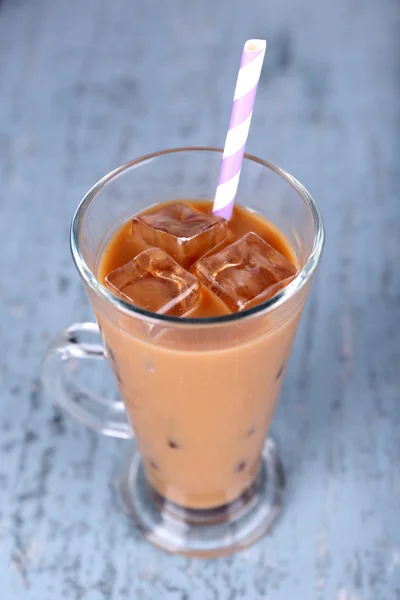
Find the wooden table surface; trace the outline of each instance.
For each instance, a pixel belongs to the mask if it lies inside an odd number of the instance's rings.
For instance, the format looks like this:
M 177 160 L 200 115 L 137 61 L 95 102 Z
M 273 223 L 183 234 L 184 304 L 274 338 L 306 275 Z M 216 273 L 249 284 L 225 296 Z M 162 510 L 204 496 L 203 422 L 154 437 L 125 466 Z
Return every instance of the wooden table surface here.
M 135 0 L 3 0 L 0 7 L 0 236 L 1 251 L 0 310 L 0 600 L 320 600 L 394 600 L 400 598 L 400 78 L 400 6 L 397 0 L 301 0 L 219 0 Z M 269 45 L 247 149 L 289 170 L 309 188 L 322 210 L 328 232 L 325 253 L 298 336 L 273 427 L 285 465 L 288 481 L 284 513 L 272 533 L 252 548 L 232 557 L 204 562 L 166 555 L 143 542 L 121 511 L 110 484 L 128 450 L 129 443 L 104 438 L 86 430 L 53 408 L 39 384 L 40 357 L 54 332 L 74 321 L 92 317 L 68 250 L 68 231 L 72 213 L 86 190 L 103 174 L 124 161 L 154 150 L 181 145 L 223 145 L 241 48 L 247 37 L 267 37 Z

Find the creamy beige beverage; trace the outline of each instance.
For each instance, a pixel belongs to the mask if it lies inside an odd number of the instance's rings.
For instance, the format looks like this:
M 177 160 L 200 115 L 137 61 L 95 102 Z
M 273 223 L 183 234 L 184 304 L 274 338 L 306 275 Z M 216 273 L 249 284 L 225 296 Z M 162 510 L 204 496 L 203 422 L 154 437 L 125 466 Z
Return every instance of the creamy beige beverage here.
M 305 298 L 304 294 L 274 313 L 220 325 L 215 331 L 211 328 L 169 326 L 158 321 L 153 326 L 130 319 L 122 314 L 116 319 L 93 304 L 119 388 L 137 439 L 147 478 L 156 491 L 169 501 L 187 508 L 202 509 L 222 506 L 237 499 L 253 482 L 269 427 Z M 125 223 L 108 241 L 98 261 L 97 276 L 111 291 L 142 309 L 185 319 L 204 319 L 243 311 L 268 300 L 293 279 L 297 271 L 296 257 L 284 236 L 262 216 L 237 205 L 230 223 L 211 216 L 211 202 L 188 201 L 183 203 L 153 207 Z M 179 223 L 183 224 L 191 234 L 179 235 Z

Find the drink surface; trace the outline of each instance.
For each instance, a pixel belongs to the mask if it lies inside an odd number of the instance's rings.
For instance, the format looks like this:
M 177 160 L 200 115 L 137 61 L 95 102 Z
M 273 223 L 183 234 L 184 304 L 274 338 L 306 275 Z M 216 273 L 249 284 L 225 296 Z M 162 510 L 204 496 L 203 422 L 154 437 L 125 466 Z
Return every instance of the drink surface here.
M 172 255 L 151 247 L 141 236 L 154 240 L 155 232 L 147 230 L 148 223 L 139 223 L 140 235 L 132 235 L 132 219 L 121 226 L 108 241 L 98 259 L 97 276 L 102 283 L 116 286 L 117 294 L 133 295 L 149 309 L 199 318 L 199 324 L 192 322 L 185 327 L 165 322 L 147 327 L 138 313 L 128 317 L 93 304 L 110 362 L 135 435 L 147 478 L 153 488 L 168 501 L 190 509 L 209 509 L 232 503 L 251 486 L 258 469 L 260 457 L 280 390 L 304 300 L 297 297 L 268 313 L 220 325 L 201 324 L 201 318 L 229 314 L 244 307 L 247 298 L 230 290 L 234 278 L 224 281 L 227 250 L 242 239 L 239 255 L 247 260 L 249 250 L 258 252 L 260 239 L 243 240 L 243 235 L 258 236 L 279 253 L 278 264 L 284 259 L 296 264 L 294 254 L 284 236 L 265 218 L 237 205 L 227 230 L 226 224 L 201 222 L 195 217 L 188 215 L 189 227 L 205 239 L 188 237 L 190 244 L 175 251 L 172 244 L 168 249 Z M 204 241 L 218 243 L 223 233 L 226 238 L 207 257 L 198 259 Z M 186 202 L 200 214 L 211 214 L 211 202 Z M 209 288 L 202 282 L 219 272 L 219 295 L 213 291 L 215 280 Z M 155 291 L 151 307 L 145 297 L 148 284 Z M 256 271 L 266 258 L 263 249 L 260 261 L 250 265 Z M 159 209 L 159 205 L 140 214 L 152 214 Z M 230 265 L 238 252 L 233 246 L 233 255 L 229 254 Z M 259 293 L 259 282 L 265 282 L 264 274 L 257 284 L 255 293 Z M 157 225 L 163 228 L 164 215 Z M 184 261 L 187 267 L 177 263 L 176 259 Z M 137 285 L 139 271 L 142 277 Z M 155 273 L 159 279 L 152 281 Z M 203 278 L 200 286 L 198 275 Z
M 204 201 L 186 201 L 153 206 L 120 227 L 108 242 L 100 257 L 98 275 L 101 282 L 128 301 L 154 312 L 196 318 L 225 315 L 263 302 L 291 280 L 296 272 L 294 265 L 296 261 L 289 244 L 274 226 L 260 215 L 240 206 L 235 206 L 232 219 L 228 223 L 211 215 L 212 203 Z M 180 238 L 176 227 L 184 228 L 186 238 Z M 152 247 L 162 248 L 166 255 L 148 249 Z M 284 263 L 285 269 L 278 268 L 277 262 Z M 192 275 L 201 282 L 200 286 L 194 282 Z M 255 235 L 243 239 L 250 232 Z M 242 293 L 235 293 L 242 286 Z M 162 271 L 166 272 L 166 277 L 162 278 Z M 249 286 L 255 289 L 248 291 Z

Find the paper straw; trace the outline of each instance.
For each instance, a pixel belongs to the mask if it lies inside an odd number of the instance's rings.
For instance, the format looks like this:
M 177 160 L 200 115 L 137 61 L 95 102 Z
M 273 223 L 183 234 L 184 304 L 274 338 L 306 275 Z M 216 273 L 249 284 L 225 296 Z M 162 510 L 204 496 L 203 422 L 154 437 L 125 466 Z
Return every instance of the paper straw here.
M 228 220 L 231 218 L 240 175 L 244 152 L 250 126 L 255 98 L 264 58 L 266 49 L 266 40 L 253 39 L 246 42 L 244 46 L 235 90 L 230 122 L 225 144 L 221 169 L 213 207 L 213 213 Z

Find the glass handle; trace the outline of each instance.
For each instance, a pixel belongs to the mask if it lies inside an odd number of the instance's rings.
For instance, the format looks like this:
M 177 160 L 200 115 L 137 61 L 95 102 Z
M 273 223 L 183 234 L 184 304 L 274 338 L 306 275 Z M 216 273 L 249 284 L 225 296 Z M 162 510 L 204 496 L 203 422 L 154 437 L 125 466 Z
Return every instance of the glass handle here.
M 108 398 L 87 388 L 77 377 L 80 367 L 87 361 L 95 361 L 106 360 L 106 353 L 101 341 L 101 336 L 97 323 L 86 322 L 75 324 L 60 332 L 50 345 L 45 356 L 42 367 L 42 382 L 45 390 L 55 403 L 77 420 L 94 430 L 113 437 L 124 438 L 133 438 L 133 432 L 128 420 L 122 400 Z

